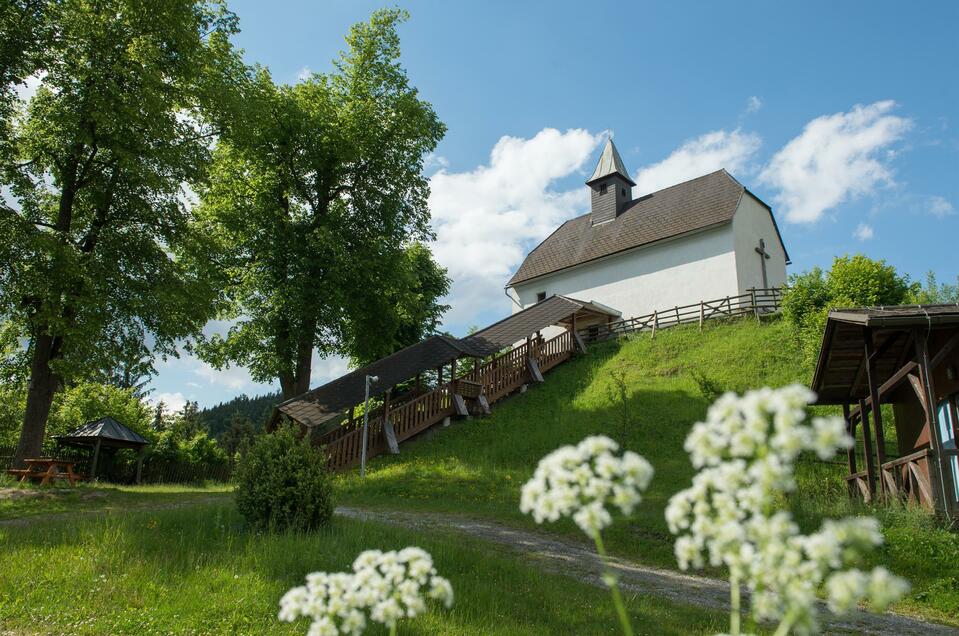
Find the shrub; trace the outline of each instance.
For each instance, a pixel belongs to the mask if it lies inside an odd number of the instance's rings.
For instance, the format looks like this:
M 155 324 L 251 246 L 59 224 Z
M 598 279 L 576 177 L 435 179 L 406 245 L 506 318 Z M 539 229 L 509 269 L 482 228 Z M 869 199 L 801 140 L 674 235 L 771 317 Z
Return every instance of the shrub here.
M 310 530 L 326 524 L 331 518 L 333 511 L 332 483 L 326 469 L 326 459 L 321 449 L 313 446 L 306 440 L 300 440 L 293 426 L 284 426 L 271 435 L 261 435 L 238 464 L 236 475 L 237 484 L 236 501 L 238 509 L 250 525 L 260 530 Z
M 783 316 L 795 329 L 808 362 L 813 362 L 818 355 L 824 326 L 829 309 L 867 306 L 896 305 L 907 302 L 914 287 L 910 285 L 908 276 L 899 276 L 894 267 L 881 260 L 874 260 L 860 254 L 835 258 L 831 270 L 825 273 L 819 267 L 791 277 L 789 288 L 783 299 Z

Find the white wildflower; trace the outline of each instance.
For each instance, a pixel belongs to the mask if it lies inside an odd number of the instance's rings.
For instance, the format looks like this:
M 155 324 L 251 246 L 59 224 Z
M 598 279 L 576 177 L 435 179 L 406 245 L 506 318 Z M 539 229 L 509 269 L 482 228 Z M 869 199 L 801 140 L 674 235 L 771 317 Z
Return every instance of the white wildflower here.
M 642 456 L 628 450 L 620 456 L 614 454 L 620 448 L 616 442 L 604 436 L 590 436 L 575 446 L 563 446 L 541 459 L 533 476 L 521 489 L 520 511 L 531 515 L 538 523 L 551 522 L 570 516 L 589 537 L 594 538 L 613 521 L 608 506 L 616 507 L 623 515 L 630 515 L 642 499 L 642 493 L 647 487 L 653 475 L 653 468 Z
M 826 589 L 831 611 L 843 613 L 867 598 L 879 610 L 903 596 L 909 585 L 880 567 L 868 574 L 853 569 L 843 570 L 852 559 L 883 542 L 877 521 L 867 517 L 824 522 L 819 531 L 803 536 L 789 514 L 778 510 L 782 495 L 795 489 L 794 464 L 801 453 L 810 452 L 827 459 L 853 443 L 839 418 L 814 418 L 810 426 L 805 423 L 805 409 L 816 397 L 806 388 L 797 385 L 776 390 L 764 388 L 738 396 L 727 392 L 709 408 L 705 421 L 693 425 L 684 445 L 698 471 L 690 487 L 673 495 L 664 513 L 669 528 L 677 537 L 674 550 L 681 569 L 700 568 L 707 564 L 727 567 L 735 580 L 748 586 L 752 593 L 751 607 L 755 619 L 767 621 L 786 620 L 786 631 L 801 634 L 817 632 L 816 600 L 819 589 Z
M 415 617 L 427 611 L 427 599 L 436 600 L 451 608 L 454 590 L 448 580 L 436 574 L 431 555 L 420 548 L 410 547 L 397 552 L 373 550 L 364 551 L 354 560 L 352 572 L 340 573 L 315 572 L 307 575 L 307 585 L 292 588 L 282 597 L 278 616 L 281 621 L 292 622 L 301 617 L 313 619 L 308 633 L 312 636 L 358 635 L 364 632 L 369 620 L 382 624 L 391 629 L 402 619 Z

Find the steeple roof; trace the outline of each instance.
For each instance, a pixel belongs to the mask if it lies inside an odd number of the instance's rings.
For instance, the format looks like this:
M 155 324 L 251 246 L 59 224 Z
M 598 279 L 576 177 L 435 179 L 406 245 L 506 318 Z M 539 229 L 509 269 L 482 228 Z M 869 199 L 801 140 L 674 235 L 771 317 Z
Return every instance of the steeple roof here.
M 590 184 L 600 179 L 613 174 L 618 174 L 630 183 L 630 185 L 635 186 L 635 182 L 629 177 L 629 174 L 618 151 L 611 138 L 608 138 L 598 163 L 592 175 L 585 183 Z

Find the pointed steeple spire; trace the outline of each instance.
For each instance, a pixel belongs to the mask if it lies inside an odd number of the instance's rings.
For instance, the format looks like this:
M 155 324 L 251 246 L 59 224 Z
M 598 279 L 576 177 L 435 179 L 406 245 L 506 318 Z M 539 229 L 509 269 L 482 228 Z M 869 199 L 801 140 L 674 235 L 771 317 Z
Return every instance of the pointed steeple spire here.
M 607 140 L 601 156 L 597 165 L 591 177 L 587 180 L 586 184 L 591 184 L 596 181 L 614 174 L 617 174 L 623 178 L 632 186 L 636 185 L 634 181 L 630 178 L 622 159 L 610 135 Z

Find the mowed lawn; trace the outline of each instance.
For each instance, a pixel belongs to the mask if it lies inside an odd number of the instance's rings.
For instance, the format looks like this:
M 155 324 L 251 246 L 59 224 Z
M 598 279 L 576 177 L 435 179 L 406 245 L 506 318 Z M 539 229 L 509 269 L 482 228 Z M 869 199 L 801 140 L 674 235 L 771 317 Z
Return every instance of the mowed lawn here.
M 400 455 L 373 459 L 365 480 L 354 472 L 337 477 L 339 501 L 360 506 L 438 511 L 496 519 L 512 525 L 534 526 L 518 509 L 520 486 L 530 477 L 538 460 L 560 445 L 575 443 L 590 434 L 606 434 L 649 459 L 657 471 L 645 500 L 631 520 L 616 523 L 608 531 L 607 545 L 613 553 L 658 566 L 674 568 L 673 541 L 662 514 L 670 496 L 690 484 L 693 471 L 682 445 L 692 424 L 705 415 L 708 402 L 701 387 L 703 378 L 715 388 L 740 391 L 765 385 L 777 387 L 797 381 L 808 385 L 812 375 L 788 326 L 776 318 L 759 325 L 753 320 L 707 324 L 702 334 L 696 326 L 672 329 L 593 347 L 588 354 L 554 369 L 543 384 L 495 405 L 492 416 L 457 422 L 445 429 L 440 427 L 402 446 Z M 855 505 L 846 496 L 843 459 L 827 465 L 812 458 L 799 464 L 799 490 L 787 502 L 806 531 L 818 528 L 823 518 L 851 514 L 874 514 L 882 521 L 887 544 L 871 559 L 910 579 L 914 588 L 896 610 L 959 625 L 959 537 L 920 510 Z M 542 528 L 549 531 L 576 536 L 581 534 L 569 521 Z M 893 428 L 886 434 L 893 455 L 896 446 Z M 816 408 L 818 413 L 837 413 L 836 409 Z
M 357 554 L 367 548 L 396 549 L 415 544 L 431 552 L 439 572 L 451 580 L 457 599 L 451 611 L 435 607 L 428 615 L 400 625 L 400 634 L 498 635 L 617 634 L 618 626 L 607 592 L 559 575 L 544 574 L 533 564 L 486 543 L 440 532 L 426 534 L 376 524 L 336 518 L 330 527 L 314 533 L 257 534 L 247 530 L 230 500 L 167 510 L 75 515 L 72 519 L 33 517 L 28 525 L 0 525 L 0 632 L 74 634 L 305 634 L 308 623 L 286 624 L 276 621 L 277 601 L 288 588 L 301 583 L 306 572 L 347 570 Z M 697 634 L 723 632 L 726 616 L 672 604 L 655 597 L 630 596 L 626 600 L 639 634 Z M 384 629 L 370 629 L 367 634 L 386 634 Z

